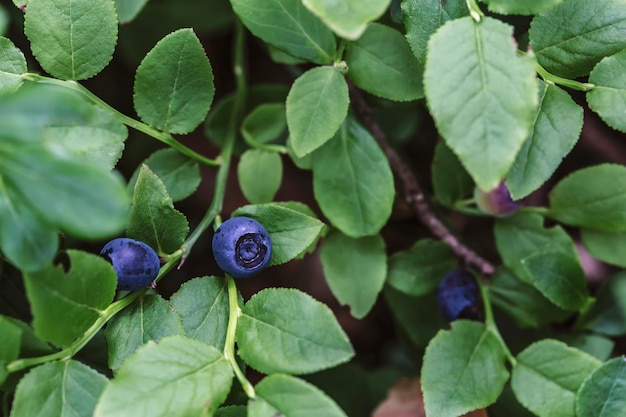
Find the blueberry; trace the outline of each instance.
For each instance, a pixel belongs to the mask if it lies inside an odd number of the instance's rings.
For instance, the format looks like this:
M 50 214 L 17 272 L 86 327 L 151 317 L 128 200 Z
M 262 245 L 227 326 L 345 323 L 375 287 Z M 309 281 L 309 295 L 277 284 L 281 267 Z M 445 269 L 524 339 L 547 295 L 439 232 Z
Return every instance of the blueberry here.
M 516 212 L 521 206 L 520 204 L 513 201 L 504 181 L 503 181 L 494 189 L 486 192 L 476 188 L 474 195 L 477 204 L 480 209 L 485 212 L 500 217 L 508 216 Z
M 146 244 L 142 242 L 127 238 L 116 238 L 107 243 L 100 252 L 100 256 L 111 263 L 117 275 L 119 290 L 133 291 L 150 285 L 156 277 L 160 268 L 160 261 L 158 256 L 152 248 Z
M 266 267 L 270 260 L 272 252 L 272 243 L 268 232 L 258 221 L 247 217 L 234 217 L 224 222 L 215 232 L 212 242 L 213 255 L 219 267 L 225 272 L 236 278 L 248 278 L 254 276 Z
M 437 300 L 439 308 L 445 319 L 449 322 L 460 318 L 475 320 L 481 320 L 482 316 L 482 311 L 478 284 L 474 276 L 468 270 L 460 269 L 449 273 L 443 278 L 438 287 Z

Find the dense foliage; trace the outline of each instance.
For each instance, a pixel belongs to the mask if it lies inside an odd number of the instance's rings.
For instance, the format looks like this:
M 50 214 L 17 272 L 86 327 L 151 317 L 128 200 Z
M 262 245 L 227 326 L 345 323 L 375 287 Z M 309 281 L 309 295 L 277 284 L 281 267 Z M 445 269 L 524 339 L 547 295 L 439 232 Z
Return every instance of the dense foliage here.
M 626 274 L 626 151 L 621 143 L 626 127 L 626 0 L 151 0 L 15 0 L 0 8 L 0 102 L 0 414 L 8 417 L 89 416 L 384 417 L 401 415 L 438 417 L 475 416 L 618 417 L 626 410 Z M 104 243 L 119 237 L 151 247 L 161 261 L 155 278 L 156 260 L 132 262 L 144 275 L 139 285 L 117 285 L 122 277 L 134 282 L 118 246 L 98 257 Z

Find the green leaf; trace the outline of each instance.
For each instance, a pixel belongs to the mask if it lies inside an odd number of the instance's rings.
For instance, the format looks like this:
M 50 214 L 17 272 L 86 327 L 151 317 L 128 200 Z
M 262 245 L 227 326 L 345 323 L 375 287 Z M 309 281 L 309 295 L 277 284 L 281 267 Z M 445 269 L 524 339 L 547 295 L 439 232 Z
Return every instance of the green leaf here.
M 512 372 L 512 387 L 518 400 L 527 408 L 539 417 L 576 417 L 575 404 L 576 392 L 587 376 L 601 365 L 601 361 L 579 350 L 569 347 L 563 343 L 555 340 L 544 339 L 529 346 L 517 356 L 517 363 Z
M 592 110 L 599 114 L 602 119 L 610 126 L 622 132 L 626 132 L 626 116 L 623 109 L 626 98 L 626 49 L 614 55 L 602 59 L 594 68 L 591 72 L 589 78 L 589 82 L 595 85 L 593 89 L 587 93 L 586 97 L 589 105 Z
M 348 88 L 343 75 L 332 67 L 318 67 L 309 70 L 296 79 L 291 88 L 286 101 L 286 117 L 292 146 L 297 156 L 301 157 L 320 147 L 335 135 L 347 115 L 349 104 Z
M 120 24 L 128 23 L 136 17 L 146 4 L 149 0 L 115 0 L 115 6 L 118 17 Z
M 300 256 L 317 240 L 324 231 L 327 226 L 312 215 L 279 203 L 243 206 L 232 213 L 232 216 L 248 216 L 260 222 L 267 230 L 272 240 L 272 258 L 269 265 L 280 265 Z
M 21 335 L 19 357 L 30 357 L 47 355 L 55 351 L 50 344 L 44 342 L 36 336 L 33 328 L 24 322 L 12 317 L 5 317 L 7 320 L 20 329 Z
M 316 416 L 333 417 L 346 417 L 346 415 L 330 397 L 313 385 L 294 376 L 280 375 L 271 375 L 264 378 L 256 385 L 255 390 L 259 397 L 283 416 L 296 417 L 312 417 Z M 257 410 L 257 406 L 253 399 L 248 407 L 252 410 Z M 260 417 L 264 414 L 256 413 L 248 413 L 249 417 Z
M 358 365 L 351 363 L 346 364 L 313 374 L 305 377 L 306 381 L 314 385 L 325 393 L 350 417 L 370 417 L 378 402 L 384 397 L 389 386 L 383 375 L 391 373 L 388 368 L 371 372 Z M 375 391 L 377 387 L 374 385 L 383 386 L 383 395 L 379 397 Z
M 10 262 L 23 271 L 28 272 L 39 270 L 52 260 L 58 249 L 58 234 L 56 230 L 41 220 L 29 207 L 20 196 L 16 194 L 15 190 L 6 186 L 2 178 L 0 176 L 0 245 L 3 254 Z
M 162 180 L 167 192 L 174 202 L 183 200 L 195 192 L 202 179 L 200 176 L 200 168 L 197 163 L 176 150 L 171 148 L 164 148 L 155 152 L 143 161 L 143 164 L 137 167 L 131 178 L 128 182 L 128 188 L 133 194 L 140 172 L 143 165 L 147 165 L 153 173 Z
M 589 295 L 587 289 L 586 277 L 578 259 L 559 252 L 548 252 L 536 253 L 521 260 L 522 267 L 526 269 L 530 282 L 547 298 L 560 308 L 567 310 L 578 310 L 585 306 Z
M 331 223 L 345 234 L 355 238 L 377 234 L 388 220 L 391 213 L 395 193 L 393 176 L 387 158 L 370 133 L 356 121 L 348 117 L 334 138 L 314 154 L 313 171 L 313 181 L 315 197 L 323 213 L 327 216 Z
M 210 415 L 225 399 L 231 387 L 232 379 L 232 372 L 229 364 L 219 351 L 207 344 L 180 336 L 171 336 L 163 339 L 158 343 L 150 342 L 139 350 L 125 362 L 107 386 L 99 400 L 95 412 L 94 417 L 134 417 L 143 415 L 157 417 L 177 417 L 203 415 Z
M 149 341 L 159 342 L 163 337 L 184 333 L 179 317 L 167 301 L 157 294 L 143 296 L 110 320 L 105 330 L 108 352 L 108 363 L 110 368 L 115 371 L 120 368 L 124 361 L 133 354 L 136 350 Z
M 569 153 L 576 143 L 582 130 L 583 120 L 583 108 L 575 103 L 569 94 L 554 84 L 541 83 L 539 85 L 539 107 L 529 136 L 522 146 L 507 176 L 506 184 L 512 196 L 515 200 L 525 197 L 545 183 L 554 173 L 565 156 Z
M 469 11 L 465 0 L 450 0 L 443 2 L 440 0 L 403 0 L 401 5 L 403 13 L 407 40 L 420 64 L 424 65 L 426 61 L 427 49 L 427 45 L 431 36 L 440 27 L 448 21 L 469 15 Z
M 602 164 L 575 171 L 559 182 L 550 193 L 550 208 L 549 215 L 559 221 L 568 225 L 609 232 L 619 232 L 626 231 L 626 167 L 614 164 Z
M 488 5 L 489 10 L 501 14 L 533 15 L 548 11 L 564 1 L 565 0 L 526 0 L 521 2 L 517 0 L 484 0 L 482 1 Z
M 282 159 L 278 153 L 257 149 L 249 149 L 242 155 L 237 167 L 239 185 L 246 199 L 253 204 L 268 203 L 272 201 L 281 184 L 283 171 Z
M 97 166 L 108 171 L 113 169 L 122 155 L 125 141 L 128 135 L 128 130 L 110 111 L 94 105 L 88 105 L 93 108 L 93 114 L 83 125 L 75 122 L 66 124 L 60 123 L 46 128 L 43 133 L 44 139 L 50 146 L 57 147 L 86 162 L 93 166 Z
M 387 10 L 391 0 L 346 0 L 339 2 L 332 0 L 303 0 L 303 4 L 316 15 L 320 17 L 325 24 L 341 37 L 351 40 L 356 40 L 363 34 L 369 22 L 376 20 Z
M 21 380 L 16 389 L 11 417 L 30 417 L 35 416 L 42 417 L 91 416 L 98 400 L 107 382 L 107 378 L 94 370 L 79 362 L 73 360 L 50 362 L 33 369 Z
M 387 259 L 385 251 L 385 243 L 380 235 L 357 238 L 348 237 L 337 231 L 334 231 L 324 238 L 320 254 L 325 278 L 333 294 L 341 305 L 348 305 L 353 317 L 360 319 L 367 315 L 376 302 L 379 293 L 382 289 L 385 281 L 387 266 Z
M 621 35 L 626 29 L 626 9 L 622 0 L 597 0 L 592 2 L 584 0 L 568 0 L 544 13 L 540 14 L 533 19 L 529 32 L 531 46 L 537 57 L 538 62 L 549 71 L 560 76 L 573 78 L 587 74 L 603 57 L 615 54 L 626 47 L 626 39 Z
M 626 363 L 624 357 L 622 356 L 613 359 L 605 363 L 594 371 L 583 383 L 578 392 L 576 400 L 576 410 L 577 416 L 594 417 L 618 417 L 622 415 L 626 405 Z
M 392 100 L 401 101 L 415 100 L 424 97 L 422 81 L 423 66 L 417 62 L 405 38 L 396 30 L 378 23 L 372 23 L 357 41 L 348 43 L 345 59 L 349 68 L 348 75 L 356 86 L 376 96 Z
M 267 143 L 272 142 L 279 138 L 286 130 L 286 111 L 285 104 L 281 103 L 264 103 L 254 108 L 246 117 L 242 123 L 241 132 L 245 140 L 249 143 Z
M 133 196 L 133 201 L 129 215 L 127 226 L 127 233 L 128 237 L 144 242 L 156 250 L 158 254 L 169 254 L 180 248 L 189 231 L 189 227 L 186 217 L 174 208 L 172 200 L 169 196 L 163 183 L 150 169 L 147 165 L 143 165 L 137 179 Z
M 408 295 L 419 296 L 433 292 L 445 275 L 456 268 L 458 264 L 456 257 L 447 244 L 429 239 L 423 239 L 416 242 L 410 249 L 396 253 L 390 257 L 387 276 L 387 283 L 392 287 Z
M 455 417 L 467 412 L 490 405 L 498 398 L 509 376 L 504 363 L 505 355 L 501 344 L 496 336 L 481 323 L 460 320 L 452 323 L 452 331 L 440 331 L 431 341 L 427 347 L 421 372 L 421 380 L 426 414 L 441 417 Z
M 229 305 L 226 281 L 222 278 L 212 276 L 196 278 L 184 283 L 181 287 L 171 298 L 171 305 L 180 317 L 187 337 L 199 340 L 212 346 L 221 351 L 224 347 L 229 315 Z
M 166 132 L 184 134 L 191 132 L 205 119 L 214 97 L 213 72 L 209 61 L 198 39 L 192 29 L 181 29 L 163 37 L 143 59 L 136 72 L 134 88 L 134 105 L 137 113 L 143 121 L 151 126 Z
M 443 141 L 439 141 L 436 146 L 431 170 L 434 193 L 438 201 L 447 206 L 452 206 L 458 201 L 472 194 L 474 190 L 474 182 L 460 162 L 458 158 Z
M 410 296 L 387 285 L 383 292 L 388 305 L 392 312 L 399 326 L 414 345 L 421 348 L 425 348 L 430 341 L 440 329 L 448 326 L 439 312 L 436 298 L 434 293 L 418 297 Z
M 0 173 L 4 178 L 6 188 L 12 188 L 27 207 L 37 215 L 44 223 L 67 232 L 77 237 L 93 239 L 107 237 L 119 232 L 123 228 L 128 208 L 129 199 L 120 177 L 101 168 L 52 151 L 36 142 L 24 142 L 18 138 L 6 136 L 0 131 Z
M 331 310 L 324 304 L 314 299 L 309 295 L 296 289 L 274 288 L 263 290 L 253 295 L 243 308 L 238 324 L 236 338 L 240 357 L 254 369 L 267 374 L 276 373 L 302 374 L 319 371 L 348 361 L 355 354 L 348 338 L 339 325 Z
M 606 361 L 611 357 L 615 347 L 614 341 L 607 337 L 601 335 L 590 333 L 579 333 L 581 334 L 563 335 L 558 338 L 570 346 L 578 349 L 602 361 Z
M 79 1 L 75 0 L 30 0 L 25 10 L 24 31 L 30 42 L 33 54 L 46 72 L 58 78 L 78 80 L 90 78 L 106 67 L 111 59 L 117 42 L 118 24 L 113 1 L 104 0 Z
M 505 312 L 522 328 L 537 328 L 549 323 L 557 322 L 561 322 L 572 313 L 570 313 L 557 307 L 533 286 L 521 280 L 510 271 L 504 268 L 499 268 L 490 280 L 488 288 L 493 304 Z
M 195 192 L 201 181 L 200 169 L 197 163 L 176 150 L 171 148 L 164 148 L 156 151 L 144 160 L 143 164 L 147 165 L 153 173 L 162 180 L 173 202 L 183 200 Z M 128 186 L 129 190 L 134 190 L 137 179 L 143 165 L 140 165 L 136 170 L 129 181 Z
M 597 294 L 595 303 L 585 320 L 585 327 L 594 331 L 611 336 L 621 336 L 626 334 L 626 272 L 619 272 L 606 280 L 600 288 Z
M 0 387 L 8 375 L 8 372 L 5 367 L 8 363 L 18 358 L 20 351 L 22 332 L 21 328 L 19 327 L 6 317 L 0 315 L 0 334 L 2 334 L 3 342 L 0 346 Z
M 517 153 L 528 135 L 534 119 L 537 104 L 535 62 L 531 53 L 521 58 L 516 55 L 517 47 L 513 40 L 512 27 L 488 16 L 477 23 L 470 16 L 447 22 L 430 38 L 424 76 L 424 86 L 429 107 L 440 133 L 448 145 L 459 158 L 479 187 L 484 190 L 494 189 L 505 176 L 514 162 Z
M 559 226 L 548 228 L 543 227 L 543 217 L 539 215 L 518 213 L 514 216 L 496 221 L 494 229 L 497 247 L 505 265 L 514 272 L 516 276 L 528 283 L 531 282 L 526 269 L 522 265 L 522 260 L 535 254 L 560 252 L 573 260 L 578 259 L 576 247 L 570 236 Z
M 4 37 L 0 37 L 0 94 L 11 93 L 17 90 L 22 85 L 23 81 L 21 75 L 27 72 L 27 64 L 23 53 L 14 45 L 12 41 Z
M 103 259 L 95 255 L 74 250 L 68 250 L 69 268 L 66 273 L 63 266 L 55 266 L 51 265 L 39 271 L 23 275 L 26 291 L 34 315 L 33 325 L 37 336 L 58 346 L 63 347 L 69 346 L 75 339 L 79 337 L 99 318 L 101 313 L 113 300 L 117 284 L 117 277 L 111 265 Z
M 583 244 L 592 256 L 600 260 L 609 264 L 626 268 L 626 232 L 609 232 L 586 229 L 580 229 Z
M 257 37 L 295 57 L 319 64 L 326 64 L 332 62 L 335 53 L 336 43 L 332 32 L 324 25 L 322 21 L 306 9 L 300 0 L 231 0 L 232 8 L 247 28 Z

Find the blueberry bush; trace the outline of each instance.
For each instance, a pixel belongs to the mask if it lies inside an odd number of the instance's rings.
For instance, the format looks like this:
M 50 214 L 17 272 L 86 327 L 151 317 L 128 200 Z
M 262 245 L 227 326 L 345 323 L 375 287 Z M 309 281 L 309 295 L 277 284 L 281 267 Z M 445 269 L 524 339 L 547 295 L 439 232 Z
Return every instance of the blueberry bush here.
M 623 417 L 626 404 L 626 154 L 626 0 L 15 0 L 0 4 L 0 252 L 0 414 L 7 417 L 344 416 Z M 156 256 L 138 259 L 129 242 Z

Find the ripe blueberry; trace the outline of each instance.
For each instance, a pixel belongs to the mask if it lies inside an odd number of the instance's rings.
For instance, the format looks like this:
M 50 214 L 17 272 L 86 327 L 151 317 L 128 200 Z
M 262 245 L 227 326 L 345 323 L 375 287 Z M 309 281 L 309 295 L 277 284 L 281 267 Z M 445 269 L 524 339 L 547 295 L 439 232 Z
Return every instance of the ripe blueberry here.
M 438 287 L 437 300 L 439 308 L 445 319 L 449 322 L 460 318 L 476 320 L 480 320 L 482 315 L 481 305 L 479 295 L 479 288 L 475 278 L 468 270 L 460 269 L 449 273 L 443 278 Z
M 511 215 L 517 211 L 521 206 L 520 204 L 513 201 L 504 181 L 503 181 L 494 189 L 486 192 L 476 188 L 474 194 L 477 205 L 482 211 L 499 217 L 503 217 Z
M 272 252 L 272 243 L 268 232 L 258 221 L 247 217 L 234 217 L 221 224 L 215 232 L 212 242 L 213 255 L 219 267 L 225 272 L 236 278 L 246 278 L 254 276 L 267 266 L 270 260 Z
M 116 273 L 118 281 L 117 289 L 129 291 L 134 291 L 149 285 L 155 280 L 160 268 L 160 261 L 158 256 L 152 248 L 146 244 L 142 242 L 127 238 L 116 238 L 107 243 L 100 252 L 100 256 L 111 263 Z

